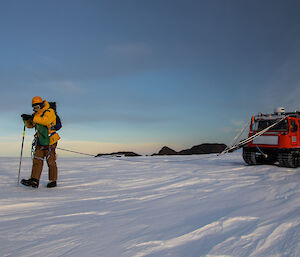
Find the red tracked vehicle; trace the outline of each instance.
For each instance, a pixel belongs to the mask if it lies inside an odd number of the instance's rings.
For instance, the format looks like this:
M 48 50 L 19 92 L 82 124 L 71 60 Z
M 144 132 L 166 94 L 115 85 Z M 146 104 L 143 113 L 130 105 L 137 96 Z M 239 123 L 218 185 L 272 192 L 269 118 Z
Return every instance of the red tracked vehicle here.
M 253 116 L 251 120 L 248 138 L 254 137 L 254 139 L 243 146 L 243 158 L 246 163 L 250 165 L 267 164 L 273 164 L 278 162 L 279 166 L 293 168 L 300 166 L 300 115 L 299 111 L 286 113 L 283 107 L 281 107 L 276 109 L 273 114 L 261 114 Z M 267 130 L 261 135 L 255 138 L 255 134 L 259 133 L 267 128 Z

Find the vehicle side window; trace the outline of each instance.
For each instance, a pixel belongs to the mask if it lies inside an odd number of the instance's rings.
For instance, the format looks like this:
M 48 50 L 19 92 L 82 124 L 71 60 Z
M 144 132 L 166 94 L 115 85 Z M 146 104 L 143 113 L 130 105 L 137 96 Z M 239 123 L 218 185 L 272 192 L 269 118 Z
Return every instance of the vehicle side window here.
M 291 132 L 296 132 L 298 130 L 298 126 L 297 126 L 295 121 L 293 119 L 291 122 Z

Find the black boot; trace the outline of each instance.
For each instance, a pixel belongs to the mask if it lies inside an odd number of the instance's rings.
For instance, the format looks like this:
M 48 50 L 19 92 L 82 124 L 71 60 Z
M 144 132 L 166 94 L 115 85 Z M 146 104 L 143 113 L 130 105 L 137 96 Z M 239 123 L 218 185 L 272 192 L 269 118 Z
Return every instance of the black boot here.
M 29 186 L 30 188 L 30 186 L 34 188 L 38 188 L 39 184 L 39 180 L 38 180 L 34 178 L 29 178 L 31 179 L 23 179 L 21 180 L 21 184 L 26 185 L 24 186 Z
M 52 181 L 47 184 L 47 188 L 52 188 L 57 186 L 57 185 L 56 181 Z

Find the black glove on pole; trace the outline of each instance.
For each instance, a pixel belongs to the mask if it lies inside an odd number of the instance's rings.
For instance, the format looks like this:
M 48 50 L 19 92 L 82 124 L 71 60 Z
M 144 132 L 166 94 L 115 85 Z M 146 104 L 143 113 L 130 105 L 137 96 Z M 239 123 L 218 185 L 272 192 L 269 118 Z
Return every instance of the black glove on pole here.
M 32 119 L 33 119 L 33 115 L 26 114 L 22 114 L 21 116 L 24 121 L 26 121 Z
M 22 160 L 23 148 L 24 144 L 25 132 L 26 127 L 24 124 L 23 135 L 21 150 L 20 161 L 19 165 L 18 180 L 17 185 L 19 185 L 20 178 L 21 164 Z

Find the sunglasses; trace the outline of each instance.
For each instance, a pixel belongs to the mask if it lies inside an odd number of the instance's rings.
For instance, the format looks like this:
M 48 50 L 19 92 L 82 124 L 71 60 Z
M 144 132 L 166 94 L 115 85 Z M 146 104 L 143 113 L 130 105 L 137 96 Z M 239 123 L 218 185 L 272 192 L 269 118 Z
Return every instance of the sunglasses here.
M 41 109 L 41 106 L 39 105 L 33 105 L 32 108 L 33 106 L 33 111 L 35 111 L 35 112 Z

